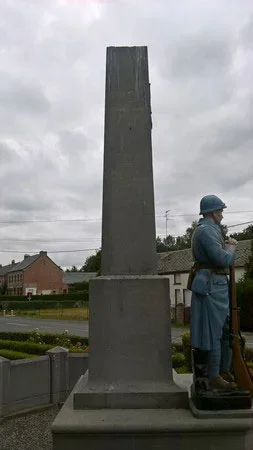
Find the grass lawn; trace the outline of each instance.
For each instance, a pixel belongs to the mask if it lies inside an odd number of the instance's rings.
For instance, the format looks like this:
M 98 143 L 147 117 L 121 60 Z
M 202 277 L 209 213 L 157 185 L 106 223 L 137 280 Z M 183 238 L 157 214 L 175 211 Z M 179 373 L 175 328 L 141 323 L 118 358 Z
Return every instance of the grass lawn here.
M 15 316 L 26 317 L 45 319 L 71 320 L 88 320 L 89 316 L 89 308 L 53 308 L 55 309 L 37 310 L 26 310 L 14 311 Z

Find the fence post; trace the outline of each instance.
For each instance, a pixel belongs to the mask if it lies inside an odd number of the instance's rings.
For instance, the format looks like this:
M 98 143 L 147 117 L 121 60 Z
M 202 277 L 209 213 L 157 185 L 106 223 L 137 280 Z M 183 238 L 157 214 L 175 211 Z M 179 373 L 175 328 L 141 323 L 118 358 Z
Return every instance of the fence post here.
M 55 404 L 64 402 L 66 400 L 69 390 L 69 379 L 68 360 L 68 356 L 69 350 L 59 346 L 54 348 L 47 351 L 47 353 L 50 359 L 50 393 L 51 403 Z
M 10 373 L 10 360 L 7 359 L 3 357 L 0 357 L 0 422 L 3 415 L 4 416 L 5 414 L 5 410 L 8 409 L 8 393 L 9 389 Z

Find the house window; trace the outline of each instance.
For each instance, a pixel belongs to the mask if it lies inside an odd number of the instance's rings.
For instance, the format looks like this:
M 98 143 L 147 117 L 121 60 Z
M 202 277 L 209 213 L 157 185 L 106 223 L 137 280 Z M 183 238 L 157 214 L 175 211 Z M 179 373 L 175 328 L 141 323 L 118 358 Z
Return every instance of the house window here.
M 174 276 L 174 284 L 181 284 L 181 274 L 179 273 L 175 273 Z

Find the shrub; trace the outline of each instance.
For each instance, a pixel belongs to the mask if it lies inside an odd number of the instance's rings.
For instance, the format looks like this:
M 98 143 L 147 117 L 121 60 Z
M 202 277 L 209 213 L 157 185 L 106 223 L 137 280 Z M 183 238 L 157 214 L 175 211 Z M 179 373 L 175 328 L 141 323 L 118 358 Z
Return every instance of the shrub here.
M 185 365 L 182 366 L 177 368 L 176 371 L 178 374 L 188 374 L 189 372 L 189 368 Z
M 174 353 L 172 356 L 172 365 L 174 369 L 176 369 L 185 365 L 185 358 L 184 354 L 180 353 Z
M 31 332 L 0 332 L 0 339 L 7 340 L 15 341 L 19 341 L 39 343 L 50 345 L 51 348 L 59 344 L 57 338 L 61 339 L 63 336 L 63 334 L 56 334 L 42 333 L 37 329 Z M 89 342 L 88 338 L 74 335 L 67 335 L 67 337 L 70 341 L 70 345 L 75 347 L 79 343 L 86 348 Z
M 4 349 L 0 349 L 0 356 L 5 358 L 11 360 L 23 359 L 36 357 L 38 355 L 25 354 L 27 353 L 20 352 Z
M 192 350 L 190 338 L 190 334 L 189 332 L 185 332 L 182 336 L 182 340 L 183 352 L 185 359 L 185 363 L 189 371 L 190 373 L 192 369 L 192 364 L 191 360 L 192 356 Z
M 182 343 L 172 343 L 172 352 L 183 352 L 183 347 Z
M 247 348 L 246 346 L 245 350 L 244 354 L 245 354 L 246 361 L 253 362 L 253 349 L 251 348 Z
M 240 324 L 242 329 L 250 331 L 253 331 L 253 319 L 252 321 L 253 313 L 253 279 L 245 277 L 238 281 L 237 286 L 237 298 L 238 304 L 240 308 Z
M 8 340 L 0 340 L 0 349 L 12 350 L 14 351 L 23 352 L 27 354 L 38 355 L 43 355 L 53 346 L 42 344 L 38 344 L 30 342 L 24 342 Z
M 83 307 L 87 306 L 87 302 L 80 303 L 80 298 L 78 302 L 78 300 L 68 300 L 63 302 L 42 300 L 40 299 L 39 301 L 35 300 L 29 301 L 28 300 L 22 301 L 9 301 L 11 302 L 1 301 L 0 303 L 0 307 L 3 311 L 4 309 L 23 310 L 36 310 L 60 308 L 76 307 L 80 307 L 80 305 Z M 7 302 L 8 306 L 6 307 Z

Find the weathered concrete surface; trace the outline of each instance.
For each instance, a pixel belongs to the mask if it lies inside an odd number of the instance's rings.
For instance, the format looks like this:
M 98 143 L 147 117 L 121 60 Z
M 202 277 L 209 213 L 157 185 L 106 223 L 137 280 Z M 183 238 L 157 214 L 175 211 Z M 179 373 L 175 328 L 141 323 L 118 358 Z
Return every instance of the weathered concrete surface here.
M 89 356 L 87 352 L 87 354 L 79 353 L 69 353 L 68 356 L 68 362 L 69 384 L 69 391 L 73 391 L 72 390 L 79 379 L 80 378 L 80 374 L 85 374 L 85 373 L 88 369 L 88 364 Z
M 50 360 L 50 375 L 51 391 L 50 400 L 52 404 L 65 401 L 67 395 L 69 390 L 69 383 L 68 360 L 68 356 L 69 350 L 59 346 L 54 348 L 47 351 L 47 355 L 49 356 Z
M 111 408 L 124 407 L 128 408 L 173 407 L 187 407 L 188 403 L 187 393 L 175 385 L 172 377 L 171 352 L 169 315 L 169 290 L 168 279 L 157 276 L 114 276 L 100 277 L 91 281 L 90 302 L 90 338 L 89 375 L 74 397 L 74 408 L 97 408 L 106 407 Z
M 103 204 L 102 225 L 102 256 L 101 275 L 156 274 L 156 259 L 154 199 L 152 159 L 150 90 L 149 81 L 147 47 L 108 47 L 107 51 L 106 74 L 105 125 L 104 154 Z
M 144 382 L 132 384 L 129 382 L 115 385 L 93 384 L 88 383 L 88 372 L 82 377 L 81 377 L 74 393 L 73 402 L 74 409 L 99 409 L 104 408 L 117 409 L 121 408 L 130 409 L 141 409 L 145 408 L 150 409 L 156 408 L 160 409 L 177 408 L 188 408 L 189 405 L 187 392 L 184 391 L 172 381 L 162 382 Z
M 158 276 L 108 277 L 98 277 L 91 283 L 90 298 L 90 329 L 89 348 L 90 352 L 89 361 L 89 377 L 91 383 L 96 382 L 113 385 L 130 381 L 132 385 L 136 382 L 164 382 L 172 378 L 172 368 L 169 356 L 170 347 L 169 338 L 170 325 L 169 320 L 169 281 Z
M 77 450 L 87 448 L 91 450 L 166 450 L 170 449 L 187 450 L 222 450 L 227 447 L 231 450 L 251 450 L 253 444 L 252 419 L 215 418 L 200 420 L 194 418 L 188 409 L 102 409 L 79 411 L 81 410 L 73 410 L 73 393 L 67 401 L 53 423 L 53 432 L 54 450 L 69 450 L 73 448 Z
M 88 367 L 88 354 L 79 354 L 69 353 L 67 349 L 57 347 L 50 350 L 46 356 L 42 356 L 35 358 L 11 361 L 4 358 L 0 357 L 0 419 L 9 415 L 50 404 L 55 404 L 65 401 L 67 397 L 82 374 L 85 373 Z
M 171 406 L 186 407 L 187 393 L 173 384 L 171 358 L 169 299 L 169 278 L 156 275 L 157 266 L 156 261 L 154 202 L 152 159 L 150 89 L 148 71 L 147 47 L 109 47 L 107 52 L 105 116 L 104 178 L 103 185 L 102 264 L 101 269 L 102 276 L 90 281 L 90 332 L 89 343 L 90 351 L 88 380 L 74 396 L 74 408 L 131 407 L 145 408 L 169 406 L 171 396 Z
M 0 382 L 0 417 L 24 409 L 32 408 L 39 405 L 46 405 L 50 403 L 50 362 L 48 356 L 43 356 L 38 358 L 27 359 L 12 361 L 0 358 L 0 373 L 1 377 Z

